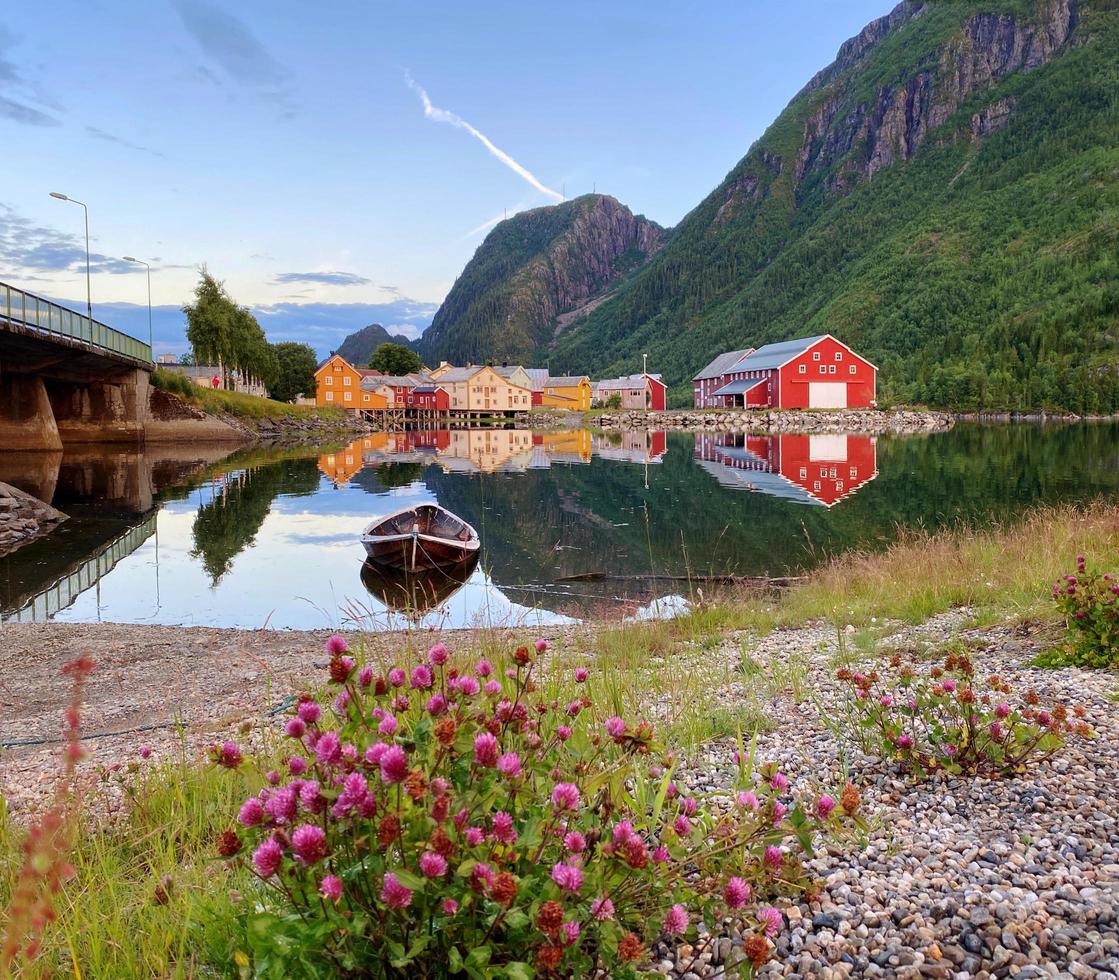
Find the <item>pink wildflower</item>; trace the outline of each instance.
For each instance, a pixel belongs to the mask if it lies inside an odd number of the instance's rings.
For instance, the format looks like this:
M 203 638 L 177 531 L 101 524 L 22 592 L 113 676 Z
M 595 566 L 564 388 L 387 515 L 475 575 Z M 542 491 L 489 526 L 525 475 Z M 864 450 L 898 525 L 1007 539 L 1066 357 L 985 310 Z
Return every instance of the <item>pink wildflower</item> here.
M 577 683 L 585 683 L 589 676 L 589 671 L 584 667 L 575 668 L 574 677 Z
M 321 709 L 319 705 L 313 701 L 307 700 L 299 703 L 297 710 L 297 715 L 304 723 L 308 725 L 316 723 L 319 719 L 321 714 Z
M 520 776 L 522 770 L 522 766 L 520 758 L 518 754 L 514 752 L 510 752 L 500 756 L 497 761 L 497 769 L 504 775 L 512 779 Z
M 565 847 L 569 852 L 576 853 L 580 853 L 586 849 L 586 840 L 584 836 L 577 831 L 571 831 L 566 834 L 564 838 L 564 843 Z
M 562 742 L 564 742 L 570 738 L 572 734 L 572 728 L 566 725 L 562 725 L 557 727 L 556 734 L 557 738 Z
M 370 765 L 379 766 L 382 757 L 389 747 L 386 743 L 378 741 L 367 748 L 363 756 L 365 762 Z
M 325 834 L 322 828 L 314 825 L 301 825 L 294 830 L 291 835 L 291 842 L 292 850 L 296 857 L 306 865 L 313 865 L 319 861 L 325 856 L 326 850 Z
M 388 680 L 391 686 L 395 687 L 399 687 L 403 686 L 406 680 L 406 672 L 401 668 L 397 667 L 390 670 L 388 674 Z
M 736 798 L 736 802 L 739 807 L 745 809 L 757 810 L 760 804 L 757 796 L 753 792 L 745 791 L 737 793 Z
M 259 825 L 264 818 L 264 808 L 259 798 L 252 797 L 244 802 L 239 811 L 238 818 L 239 822 L 245 827 L 251 827 Z
M 561 862 L 554 865 L 551 872 L 552 880 L 562 888 L 575 894 L 581 890 L 583 883 L 583 873 L 579 867 Z
M 325 646 L 326 652 L 332 656 L 344 654 L 348 649 L 347 641 L 340 635 L 333 635 L 327 639 Z
M 767 937 L 772 938 L 779 932 L 783 924 L 783 920 L 781 912 L 775 908 L 770 906 L 762 907 L 758 912 L 758 920 L 762 925 Z
M 382 780 L 389 784 L 401 783 L 407 778 L 408 772 L 407 759 L 403 748 L 394 744 L 386 750 L 381 757 L 379 762 Z
M 435 777 L 429 782 L 429 787 L 433 795 L 437 798 L 445 796 L 450 786 L 448 780 L 442 777 Z
M 453 916 L 457 913 L 459 906 L 458 902 L 451 898 L 446 898 L 442 904 L 442 910 L 445 915 L 449 916 Z
M 276 822 L 281 823 L 289 822 L 296 817 L 297 809 L 297 794 L 295 789 L 289 786 L 276 790 L 268 799 L 265 804 L 265 810 Z
M 269 838 L 262 843 L 254 852 L 252 858 L 254 867 L 259 875 L 263 878 L 270 878 L 277 872 L 282 862 L 283 855 L 281 846 L 276 840 Z
M 325 875 L 320 883 L 319 891 L 323 898 L 336 902 L 341 899 L 343 892 L 343 886 L 341 881 L 337 876 L 331 875 Z
M 147 745 L 142 745 L 139 750 L 139 754 L 141 758 L 146 759 L 150 758 L 152 751 L 151 747 Z
M 898 747 L 903 750 L 907 750 L 913 747 L 914 741 L 910 735 L 906 734 L 903 734 L 898 737 L 896 743 Z
M 607 733 L 612 737 L 616 739 L 623 735 L 626 729 L 625 721 L 615 715 L 606 721 L 605 726 Z
M 482 829 L 475 826 L 471 826 L 466 829 L 465 835 L 465 840 L 468 846 L 475 847 L 482 843 L 485 835 Z
M 542 653 L 546 651 L 548 645 L 546 640 L 541 638 L 536 640 L 534 645 L 537 653 Z
M 666 863 L 670 858 L 670 852 L 662 845 L 657 847 L 652 851 L 651 858 L 654 863 L 661 864 Z
M 562 928 L 567 946 L 573 946 L 578 940 L 580 933 L 580 925 L 578 921 L 570 920 L 563 923 Z
M 291 756 L 288 761 L 289 772 L 293 775 L 297 776 L 306 772 L 308 768 L 307 760 L 301 756 Z
M 438 642 L 428 651 L 428 662 L 437 666 L 446 664 L 448 658 L 448 654 L 445 646 L 442 642 Z
M 447 708 L 447 700 L 441 692 L 437 692 L 430 697 L 425 706 L 430 715 L 437 716 L 443 713 Z
M 215 746 L 213 752 L 213 759 L 217 764 L 227 768 L 234 769 L 240 766 L 243 759 L 241 752 L 237 745 L 230 741 L 225 741 L 219 746 Z
M 359 680 L 359 684 L 363 689 L 367 689 L 372 685 L 374 677 L 373 669 L 369 666 L 365 666 L 360 670 L 358 680 Z
M 501 685 L 499 681 L 495 680 L 489 680 L 484 686 L 484 691 L 488 696 L 492 696 L 501 692 Z
M 1004 702 L 998 704 L 995 709 L 995 714 L 997 718 L 1004 719 L 1008 717 L 1011 712 L 1010 705 Z
M 766 847 L 764 854 L 764 862 L 766 866 L 775 869 L 779 869 L 783 862 L 783 855 L 779 847 L 775 845 L 770 845 Z
M 290 737 L 297 739 L 302 738 L 306 731 L 306 724 L 302 718 L 296 716 L 289 719 L 285 726 L 285 733 Z
M 394 873 L 390 872 L 384 875 L 383 884 L 380 894 L 380 898 L 390 909 L 401 910 L 408 907 L 412 900 L 412 891 L 403 886 Z
M 790 784 L 788 778 L 782 773 L 778 771 L 773 774 L 769 781 L 772 788 L 780 792 L 787 790 Z
M 493 672 L 493 665 L 489 660 L 484 658 L 478 662 L 475 668 L 475 673 L 482 678 L 488 678 Z
M 481 689 L 480 685 L 477 679 L 470 675 L 465 675 L 459 681 L 459 690 L 465 696 L 471 697 L 477 695 Z
M 818 799 L 816 805 L 816 815 L 821 819 L 827 819 L 836 806 L 835 800 L 827 794 L 823 794 Z
M 663 928 L 666 933 L 670 935 L 684 935 L 687 930 L 689 922 L 689 917 L 683 905 L 679 904 L 674 904 L 666 915 Z
M 492 829 L 491 837 L 498 842 L 511 846 L 517 839 L 517 833 L 513 825 L 513 819 L 507 811 L 496 811 L 491 818 Z
M 420 664 L 413 669 L 411 673 L 410 682 L 412 688 L 423 689 L 430 689 L 434 680 L 430 667 L 425 664 Z
M 596 898 L 591 904 L 590 909 L 591 916 L 597 921 L 608 921 L 614 919 L 615 911 L 612 901 L 606 896 L 600 898 Z
M 492 768 L 496 766 L 498 760 L 499 748 L 498 742 L 495 736 L 488 732 L 483 732 L 475 736 L 473 746 L 475 764 L 487 768 Z
M 429 851 L 424 853 L 419 862 L 419 867 L 421 872 L 425 877 L 432 878 L 441 877 L 446 873 L 448 866 L 446 859 L 440 854 L 436 852 Z
M 580 801 L 580 791 L 576 785 L 569 783 L 561 782 L 556 784 L 551 795 L 553 806 L 558 810 L 574 810 L 578 808 Z
M 280 774 L 275 770 L 269 770 L 265 776 L 266 781 L 273 786 L 277 785 L 280 781 Z
M 397 718 L 390 714 L 386 714 L 379 723 L 378 727 L 378 731 L 380 735 L 387 737 L 393 736 L 397 730 L 398 726 Z
M 692 826 L 690 821 L 686 815 L 680 814 L 675 820 L 673 824 L 673 828 L 678 835 L 682 837 L 689 837 L 692 832 Z
M 320 763 L 327 766 L 337 764 L 341 759 L 341 747 L 338 735 L 334 732 L 327 732 L 321 736 L 317 742 L 315 748 L 316 757 Z
M 310 780 L 303 783 L 300 788 L 299 795 L 300 803 L 307 812 L 313 814 L 321 813 L 325 809 L 326 799 L 321 795 L 319 781 Z
M 750 897 L 751 890 L 749 885 L 740 877 L 731 877 L 726 884 L 724 891 L 724 899 L 729 909 L 736 910 L 742 907 Z
M 635 832 L 631 821 L 624 820 L 616 824 L 612 831 L 612 838 L 615 844 L 622 846 L 635 837 Z
M 942 686 L 945 692 L 952 693 L 956 691 L 957 687 L 956 680 L 949 678 L 943 681 Z

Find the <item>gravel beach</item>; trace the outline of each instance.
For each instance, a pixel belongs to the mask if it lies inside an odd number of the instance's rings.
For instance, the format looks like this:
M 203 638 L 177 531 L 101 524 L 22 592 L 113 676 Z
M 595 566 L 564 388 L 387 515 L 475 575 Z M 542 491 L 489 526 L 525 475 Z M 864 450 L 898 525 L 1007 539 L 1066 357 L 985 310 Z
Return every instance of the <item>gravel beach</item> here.
M 1119 683 L 1114 674 L 1072 669 L 1042 671 L 1029 663 L 1048 638 L 1026 627 L 968 628 L 966 611 L 954 611 L 918 627 L 899 627 L 861 654 L 832 626 L 807 626 L 758 638 L 730 634 L 715 648 L 686 646 L 671 653 L 674 667 L 723 678 L 718 694 L 727 705 L 747 705 L 766 714 L 771 727 L 758 735 L 758 759 L 778 762 L 798 789 L 809 791 L 845 771 L 860 788 L 871 830 L 865 839 L 817 854 L 809 866 L 823 886 L 818 903 L 782 906 L 786 923 L 763 975 L 838 977 L 1119 977 L 1119 703 Z M 197 754 L 217 737 L 259 720 L 291 693 L 318 683 L 326 633 L 51 624 L 5 626 L 0 632 L 4 669 L 0 740 L 56 739 L 69 691 L 58 671 L 75 654 L 87 651 L 98 663 L 83 706 L 83 730 L 92 737 L 83 770 L 92 786 L 106 767 L 135 760 L 142 744 L 157 754 L 177 751 L 181 736 Z M 896 769 L 836 740 L 820 718 L 844 696 L 833 675 L 841 642 L 848 656 L 873 660 L 894 648 L 915 659 L 931 658 L 952 639 L 967 645 L 979 670 L 998 673 L 1019 688 L 1082 705 L 1097 737 L 1077 742 L 1022 776 L 1000 780 L 937 777 L 915 786 Z M 57 746 L 46 744 L 7 748 L 0 787 L 15 814 L 30 811 L 49 794 Z M 719 975 L 742 956 L 733 930 L 701 943 L 659 950 L 659 972 L 688 980 Z M 692 793 L 718 793 L 733 781 L 736 768 L 733 738 L 708 744 L 689 760 L 678 781 Z M 404 645 L 427 646 L 430 636 L 370 636 L 370 650 L 392 656 Z M 556 657 L 574 642 L 575 627 L 551 631 Z M 460 633 L 449 644 L 463 648 L 471 637 Z M 100 791 L 114 793 L 111 779 Z

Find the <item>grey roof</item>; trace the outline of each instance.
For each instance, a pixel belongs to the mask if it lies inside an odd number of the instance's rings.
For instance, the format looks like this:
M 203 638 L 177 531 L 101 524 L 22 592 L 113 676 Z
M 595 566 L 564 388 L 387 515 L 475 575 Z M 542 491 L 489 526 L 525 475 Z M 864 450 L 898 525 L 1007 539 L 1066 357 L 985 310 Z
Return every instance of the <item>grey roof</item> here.
M 760 470 L 751 469 L 743 470 L 710 460 L 697 460 L 697 465 L 716 478 L 719 483 L 726 487 L 751 491 L 789 500 L 799 504 L 814 506 L 826 506 L 824 502 L 814 497 L 804 488 L 787 480 L 779 474 Z
M 519 365 L 503 365 L 501 366 L 492 366 L 493 370 L 502 377 L 508 379 L 518 370 L 525 371 L 526 369 Z
M 749 390 L 761 384 L 767 383 L 766 379 L 745 379 L 731 382 L 723 386 L 711 393 L 711 397 L 738 395 L 743 394 Z
M 476 375 L 479 371 L 483 370 L 484 366 L 474 366 L 472 367 L 453 367 L 441 374 L 437 380 L 441 383 L 445 382 L 447 383 L 464 382 L 468 381 Z
M 752 352 L 754 348 L 747 348 L 742 350 L 727 352 L 719 355 L 698 373 L 692 380 L 696 381 L 717 378 L 725 374 L 744 357 Z
M 548 369 L 526 368 L 525 370 L 529 377 L 532 385 L 532 390 L 537 391 L 542 390 L 546 383 L 548 378 Z
M 430 383 L 430 379 L 418 375 L 396 376 L 381 375 L 377 376 L 362 377 L 361 387 L 371 390 L 384 385 L 395 387 L 414 387 L 419 384 Z
M 644 386 L 646 378 L 651 379 L 663 384 L 661 374 L 638 374 L 616 378 L 599 380 L 598 385 L 598 391 L 636 388 Z
M 445 390 L 437 383 L 428 383 L 417 385 L 414 390 L 416 393 L 433 393 L 439 390 Z
M 563 376 L 555 377 L 549 376 L 546 382 L 546 386 L 571 387 L 579 386 L 584 381 L 590 381 L 586 376 Z
M 808 338 L 803 338 L 779 343 L 769 344 L 757 349 L 744 360 L 741 365 L 741 370 L 761 370 L 777 368 L 803 353 L 828 335 L 819 335 Z

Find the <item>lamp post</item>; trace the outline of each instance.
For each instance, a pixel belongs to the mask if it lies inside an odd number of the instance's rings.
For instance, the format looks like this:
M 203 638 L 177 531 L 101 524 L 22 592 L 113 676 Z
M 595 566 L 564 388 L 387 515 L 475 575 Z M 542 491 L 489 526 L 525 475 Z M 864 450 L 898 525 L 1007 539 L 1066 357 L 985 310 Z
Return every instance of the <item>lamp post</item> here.
M 90 277 L 90 260 L 89 237 L 88 209 L 85 203 L 79 201 L 59 192 L 50 192 L 51 197 L 59 200 L 77 204 L 83 207 L 85 218 L 86 267 L 87 277 L 87 313 L 92 325 L 93 318 L 92 313 Z
M 135 257 L 129 256 L 123 256 L 124 261 L 130 262 L 143 265 L 146 269 L 147 279 L 148 315 L 149 323 L 149 348 L 151 349 L 153 362 L 154 360 L 154 354 L 152 324 L 151 286 L 150 273 L 150 265 L 146 262 Z

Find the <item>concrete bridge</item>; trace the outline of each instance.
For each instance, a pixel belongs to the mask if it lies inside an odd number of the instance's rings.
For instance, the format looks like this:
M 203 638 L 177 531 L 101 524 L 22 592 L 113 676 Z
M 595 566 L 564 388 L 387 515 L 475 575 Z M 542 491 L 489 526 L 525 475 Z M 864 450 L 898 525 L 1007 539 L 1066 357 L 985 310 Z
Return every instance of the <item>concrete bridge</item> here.
M 97 321 L 22 290 L 0 283 L 0 449 L 59 450 L 72 444 L 95 442 L 142 443 L 149 414 L 149 380 L 153 367 L 151 346 Z

